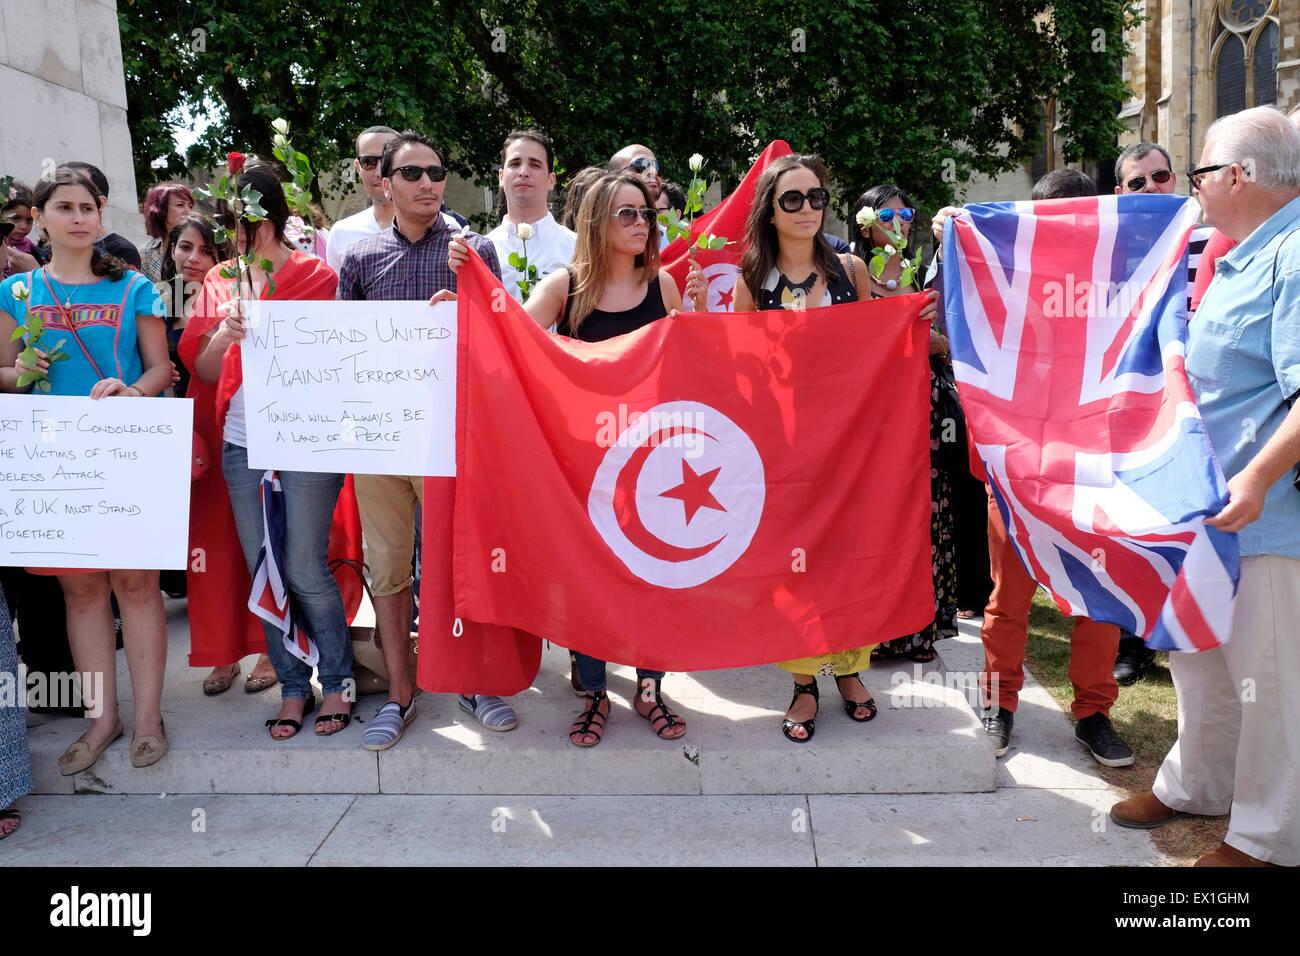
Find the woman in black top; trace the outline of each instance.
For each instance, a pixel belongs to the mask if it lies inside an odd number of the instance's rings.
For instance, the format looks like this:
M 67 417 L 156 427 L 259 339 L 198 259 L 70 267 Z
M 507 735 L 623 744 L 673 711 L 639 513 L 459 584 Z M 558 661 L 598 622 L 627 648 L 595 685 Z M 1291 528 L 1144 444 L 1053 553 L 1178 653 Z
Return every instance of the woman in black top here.
M 596 342 L 626 334 L 679 310 L 683 303 L 673 278 L 659 267 L 657 217 L 654 202 L 642 180 L 628 174 L 607 174 L 588 186 L 576 219 L 577 240 L 572 264 L 543 278 L 523 307 L 540 326 L 583 341 Z M 579 653 L 575 655 L 587 706 L 568 732 L 572 743 L 582 748 L 598 745 L 611 707 L 606 692 L 606 662 Z M 662 739 L 677 739 L 685 733 L 686 723 L 669 710 L 659 691 L 664 672 L 637 668 L 638 684 L 633 706 Z M 692 269 L 685 288 L 697 311 L 703 311 L 707 282 L 698 266 Z M 448 265 L 457 270 L 468 254 L 462 243 L 453 239 Z

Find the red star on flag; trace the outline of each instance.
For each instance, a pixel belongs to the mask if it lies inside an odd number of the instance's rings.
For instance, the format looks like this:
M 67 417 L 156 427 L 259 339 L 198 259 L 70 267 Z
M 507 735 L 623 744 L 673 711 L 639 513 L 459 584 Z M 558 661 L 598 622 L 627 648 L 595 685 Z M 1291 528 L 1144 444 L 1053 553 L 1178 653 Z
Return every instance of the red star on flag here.
M 701 475 L 695 472 L 684 459 L 682 463 L 683 483 L 660 494 L 661 497 L 677 498 L 683 502 L 687 525 L 691 521 L 700 508 L 705 507 L 721 511 L 726 511 L 708 489 L 721 470 L 721 466 Z

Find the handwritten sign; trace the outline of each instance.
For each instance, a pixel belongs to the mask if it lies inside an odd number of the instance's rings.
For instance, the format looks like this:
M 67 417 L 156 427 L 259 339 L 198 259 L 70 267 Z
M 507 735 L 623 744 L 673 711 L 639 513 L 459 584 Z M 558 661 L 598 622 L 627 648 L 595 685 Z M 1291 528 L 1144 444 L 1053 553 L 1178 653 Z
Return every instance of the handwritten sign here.
M 124 569 L 185 569 L 187 560 L 194 403 L 183 399 L 120 397 L 100 399 L 37 395 L 0 395 L 0 566 Z
M 431 306 L 424 302 L 248 301 L 249 333 L 242 346 L 245 411 L 250 466 L 316 472 L 446 476 L 455 474 L 456 310 L 454 301 Z

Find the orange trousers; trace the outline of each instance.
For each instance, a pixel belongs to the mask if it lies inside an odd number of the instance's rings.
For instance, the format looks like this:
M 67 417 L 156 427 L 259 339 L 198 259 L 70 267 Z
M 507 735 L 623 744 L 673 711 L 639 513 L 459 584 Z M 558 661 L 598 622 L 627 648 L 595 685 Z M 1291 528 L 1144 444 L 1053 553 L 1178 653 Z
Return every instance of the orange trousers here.
M 985 654 L 985 668 L 980 677 L 981 696 L 985 707 L 996 697 L 999 708 L 1015 712 L 1024 679 L 1023 664 L 1027 642 L 1028 615 L 1038 585 L 1029 574 L 1010 540 L 995 499 L 990 492 L 988 499 L 988 533 L 991 575 L 995 585 L 983 618 L 981 633 Z M 1120 635 L 1117 626 L 1095 622 L 1086 617 L 1076 616 L 1071 637 L 1069 675 L 1075 693 L 1071 709 L 1076 720 L 1099 712 L 1107 715 L 1118 694 L 1118 686 L 1112 674 Z

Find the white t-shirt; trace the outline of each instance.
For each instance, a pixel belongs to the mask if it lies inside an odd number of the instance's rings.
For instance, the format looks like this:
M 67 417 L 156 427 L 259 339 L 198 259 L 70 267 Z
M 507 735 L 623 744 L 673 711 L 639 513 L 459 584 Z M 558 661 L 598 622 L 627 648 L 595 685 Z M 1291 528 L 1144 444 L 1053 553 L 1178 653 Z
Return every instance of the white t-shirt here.
M 326 248 L 326 262 L 336 273 L 340 271 L 343 258 L 348 248 L 358 240 L 379 234 L 383 229 L 375 218 L 374 207 L 370 206 L 360 212 L 336 222 L 329 233 L 329 238 Z
M 532 233 L 527 242 L 527 254 L 528 264 L 536 267 L 540 279 L 553 272 L 569 264 L 572 260 L 576 243 L 576 234 L 559 224 L 549 212 L 544 218 L 530 225 Z M 519 238 L 515 224 L 507 219 L 486 235 L 496 248 L 504 286 L 511 296 L 522 302 L 521 292 L 517 283 L 524 278 L 522 273 L 508 263 L 511 252 L 524 254 L 524 243 Z
M 245 401 L 242 383 L 231 399 L 224 425 L 223 438 L 225 442 L 247 448 L 247 436 L 245 414 Z

